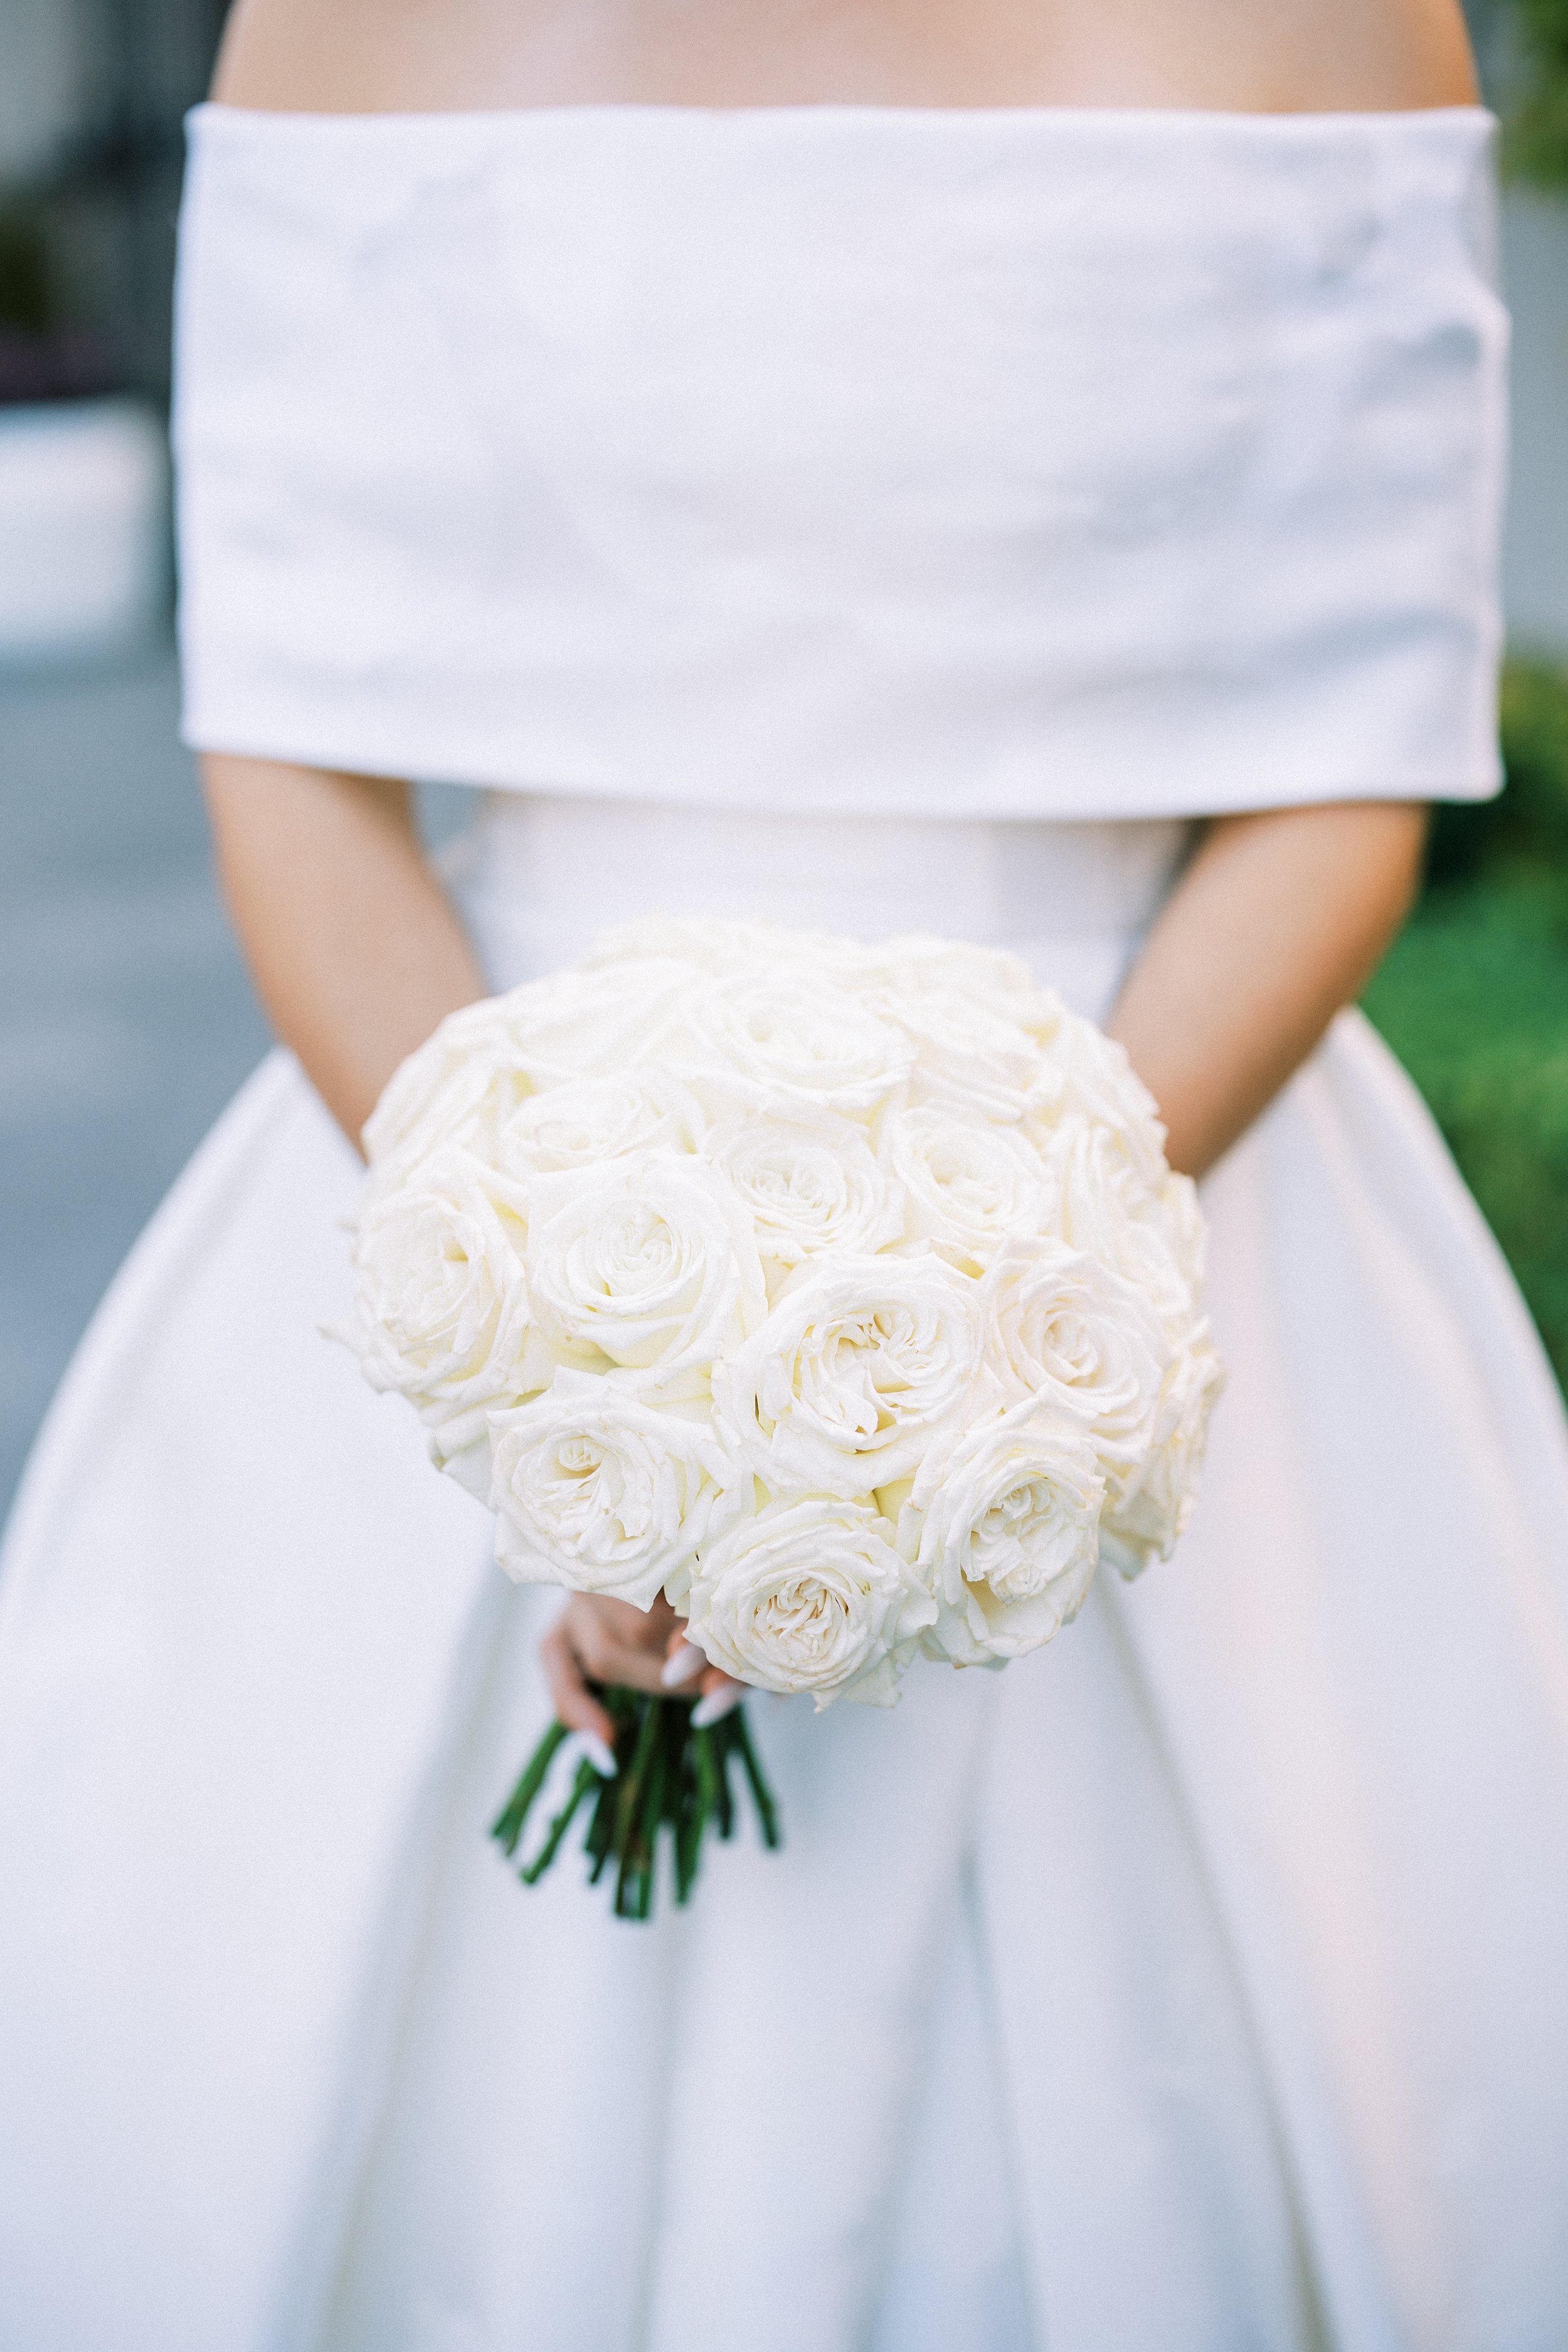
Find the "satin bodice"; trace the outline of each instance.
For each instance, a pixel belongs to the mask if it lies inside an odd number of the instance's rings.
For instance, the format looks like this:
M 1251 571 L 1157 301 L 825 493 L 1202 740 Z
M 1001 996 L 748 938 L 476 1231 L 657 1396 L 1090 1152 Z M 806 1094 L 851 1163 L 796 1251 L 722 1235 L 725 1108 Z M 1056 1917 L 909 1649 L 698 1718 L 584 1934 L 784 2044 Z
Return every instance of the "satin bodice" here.
M 1290 118 L 1155 112 L 600 108 L 426 117 L 295 118 L 208 107 L 195 112 L 181 246 L 176 414 L 187 734 L 203 746 L 534 791 L 779 814 L 999 820 L 1166 816 L 1336 796 L 1483 794 L 1496 786 L 1493 698 L 1505 322 L 1489 278 L 1489 118 L 1479 111 Z
M 746 919 L 869 940 L 923 931 L 1022 954 L 1041 979 L 1091 1018 L 1105 1018 L 1131 958 L 1179 871 L 1194 828 L 1175 819 L 1107 824 L 789 816 L 603 800 L 572 794 L 490 793 L 480 804 L 474 825 L 447 858 L 448 875 L 492 985 L 505 988 L 576 961 L 594 935 L 650 916 Z

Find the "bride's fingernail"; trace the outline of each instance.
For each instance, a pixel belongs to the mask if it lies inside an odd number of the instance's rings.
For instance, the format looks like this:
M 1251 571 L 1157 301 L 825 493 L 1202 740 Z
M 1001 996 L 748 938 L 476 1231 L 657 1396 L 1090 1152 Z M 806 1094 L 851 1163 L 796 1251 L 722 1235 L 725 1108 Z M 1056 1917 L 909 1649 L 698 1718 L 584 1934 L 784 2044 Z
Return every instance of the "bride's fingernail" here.
M 661 1670 L 660 1680 L 663 1686 L 668 1688 L 689 1680 L 709 1663 L 702 1652 L 682 1639 L 669 1655 Z
M 712 1691 L 703 1697 L 693 1709 L 690 1720 L 692 1727 L 699 1729 L 710 1727 L 721 1720 L 740 1704 L 744 1696 L 744 1690 L 737 1685 Z
M 599 1736 L 591 1731 L 579 1731 L 578 1738 L 583 1752 L 602 1778 L 612 1779 L 616 1776 L 617 1768 L 614 1752 Z

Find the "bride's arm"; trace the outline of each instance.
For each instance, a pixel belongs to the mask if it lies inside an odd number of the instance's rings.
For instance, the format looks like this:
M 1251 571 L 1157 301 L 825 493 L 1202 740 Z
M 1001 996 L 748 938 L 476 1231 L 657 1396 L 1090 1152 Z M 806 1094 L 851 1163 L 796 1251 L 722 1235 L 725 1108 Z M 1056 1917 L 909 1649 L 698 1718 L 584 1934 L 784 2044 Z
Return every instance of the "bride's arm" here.
M 258 992 L 279 1036 L 295 1052 L 325 1103 L 353 1142 L 394 1069 L 447 1013 L 487 992 L 474 951 L 418 844 L 407 786 L 399 782 L 226 755 L 208 754 L 201 761 L 222 883 Z
M 1357 996 L 1403 921 L 1418 885 L 1426 810 L 1403 803 L 1355 803 L 1270 811 L 1214 820 L 1130 973 L 1109 1024 L 1162 1108 L 1173 1165 L 1199 1176 L 1237 1139 L 1315 1046 L 1335 1013 Z
M 273 1023 L 353 1142 L 395 1066 L 450 1012 L 487 992 L 474 952 L 419 844 L 405 784 L 230 755 L 206 754 L 201 763 L 224 889 L 259 994 Z M 680 1622 L 662 1599 L 647 1613 L 618 1602 L 575 1595 L 567 1601 L 541 1648 L 561 1719 L 607 1747 L 614 1727 L 587 1687 L 588 1679 L 658 1690 L 667 1656 L 677 1650 L 695 1673 L 681 1683 L 721 1709 L 740 1696 L 740 1686 L 679 1643 Z

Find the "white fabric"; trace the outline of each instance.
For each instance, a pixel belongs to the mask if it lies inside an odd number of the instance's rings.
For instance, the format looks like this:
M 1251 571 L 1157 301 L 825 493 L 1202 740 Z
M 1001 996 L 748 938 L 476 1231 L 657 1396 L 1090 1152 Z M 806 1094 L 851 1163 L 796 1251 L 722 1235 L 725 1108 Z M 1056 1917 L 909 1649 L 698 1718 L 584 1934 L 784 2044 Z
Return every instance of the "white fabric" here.
M 797 928 L 859 937 L 868 926 L 1005 942 L 1026 955 L 1047 954 L 1058 985 L 1076 1002 L 1100 1006 L 1110 1002 L 1134 938 L 1184 856 L 1190 827 L 1179 820 L 1151 820 L 1111 827 L 824 818 L 807 822 L 761 813 L 703 812 L 574 797 L 491 795 L 449 866 L 493 971 L 549 971 L 581 955 L 586 923 L 604 930 L 637 919 L 654 903 L 668 916 L 770 919 Z
M 179 286 L 177 447 L 188 739 L 205 747 L 509 787 L 790 813 L 1051 818 L 1183 814 L 1344 795 L 1482 796 L 1495 788 L 1496 541 L 1503 453 L 1504 316 L 1490 286 L 1489 118 L 1477 110 L 1358 117 L 815 109 L 723 113 L 625 107 L 425 118 L 287 117 L 206 107 L 194 113 Z
M 121 1274 L 64 1386 L 17 1505 L 0 1590 L 0 2345 L 74 2352 L 1560 2352 L 1568 2332 L 1568 1446 L 1559 1399 L 1514 1287 L 1409 1086 L 1351 1015 L 1210 1181 L 1215 1329 L 1232 1369 L 1197 1522 L 1178 1556 L 1001 1676 L 917 1671 L 892 1715 L 758 1706 L 789 1844 L 714 1854 L 689 1915 L 620 1927 L 569 1864 L 536 1893 L 515 1886 L 483 1832 L 547 1711 L 533 1652 L 547 1601 L 489 1567 L 485 1516 L 426 1465 L 410 1417 L 316 1332 L 342 1309 L 353 1160 L 288 1058 L 269 1062 L 216 1128 Z M 193 735 L 229 748 L 495 780 L 460 887 L 498 983 L 557 962 L 590 922 L 670 908 L 1010 943 L 1098 1011 L 1183 856 L 1189 812 L 1358 790 L 1485 790 L 1500 325 L 1465 230 L 1487 131 L 1479 115 L 1253 124 L 1215 118 L 588 113 L 340 124 L 200 113 L 182 286 L 184 511 Z
M 689 1916 L 618 1927 L 570 1859 L 540 1891 L 516 1887 L 484 1831 L 548 1711 L 532 1650 L 549 1601 L 489 1567 L 485 1515 L 426 1465 L 413 1420 L 316 1331 L 346 1307 L 342 1234 L 354 1163 L 290 1062 L 275 1056 L 218 1126 L 121 1274 L 64 1388 L 17 1507 L 0 1601 L 0 2343 L 52 2352 L 1558 2352 L 1568 2328 L 1568 1453 L 1552 1379 L 1507 1273 L 1411 1088 L 1353 1014 L 1208 1184 L 1216 1330 L 1232 1370 L 1196 1525 L 1175 1559 L 1126 1591 L 1109 1581 L 1056 1644 L 999 1676 L 916 1670 L 892 1715 L 760 1702 L 756 1724 L 787 1822 L 785 1852 L 719 1851 Z M 589 902 L 614 917 L 675 906 L 841 919 L 837 876 L 853 869 L 868 936 L 944 905 L 947 930 L 1027 948 L 1039 971 L 1098 1011 L 1183 848 L 1182 827 L 722 826 L 689 811 L 584 809 L 552 799 L 489 804 L 461 888 L 498 983 L 554 959 Z

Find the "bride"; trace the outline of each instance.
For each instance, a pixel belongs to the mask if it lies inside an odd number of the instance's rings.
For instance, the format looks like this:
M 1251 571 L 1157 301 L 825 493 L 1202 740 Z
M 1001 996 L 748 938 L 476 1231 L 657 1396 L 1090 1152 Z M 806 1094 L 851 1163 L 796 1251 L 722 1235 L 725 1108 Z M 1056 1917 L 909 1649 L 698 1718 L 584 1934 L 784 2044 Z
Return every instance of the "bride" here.
M 1410 903 L 1427 800 L 1491 793 L 1504 323 L 1488 276 L 1488 142 L 1455 1 L 763 0 L 241 0 L 193 145 L 182 236 L 177 415 L 186 702 L 233 912 L 282 1041 L 197 1154 L 113 1286 L 56 1404 L 12 1524 L 0 1611 L 0 2342 L 81 2352 L 1071 2352 L 1540 2347 L 1568 2342 L 1568 1454 L 1560 1403 L 1515 1289 L 1412 1089 L 1350 1005 Z M 655 1613 L 511 1590 L 490 1563 L 485 1516 L 425 1465 L 412 1423 L 318 1333 L 342 1313 L 354 1138 L 395 1064 L 453 1007 L 574 958 L 599 928 L 649 911 L 752 915 L 868 937 L 922 929 L 1010 947 L 1121 1038 L 1163 1108 L 1173 1163 L 1207 1180 L 1213 1320 L 1230 1369 L 1196 1523 L 1176 1556 L 1004 1675 L 913 1674 L 894 1713 L 752 1705 L 788 1845 L 716 1852 L 689 1913 L 626 1927 L 567 1868 L 523 1894 L 483 1832 L 553 1705 L 591 1739 L 606 1730 L 589 1684 L 700 1678 L 710 1714 L 739 1695 Z M 420 850 L 406 779 L 476 787 L 468 839 L 439 873 Z

